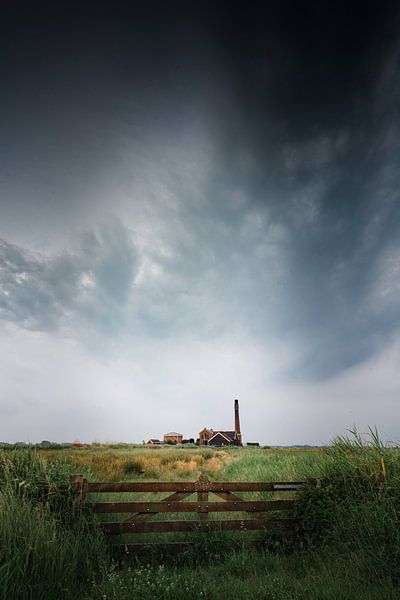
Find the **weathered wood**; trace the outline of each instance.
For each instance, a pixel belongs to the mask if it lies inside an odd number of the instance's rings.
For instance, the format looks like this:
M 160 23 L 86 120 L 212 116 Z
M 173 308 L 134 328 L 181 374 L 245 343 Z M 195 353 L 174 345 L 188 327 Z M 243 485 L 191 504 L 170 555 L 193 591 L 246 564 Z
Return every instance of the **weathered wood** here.
M 240 511 L 247 512 L 263 512 L 281 510 L 287 510 L 293 508 L 294 502 L 289 500 L 274 500 L 267 501 L 199 502 L 128 502 L 103 502 L 94 504 L 94 511 L 98 513 L 131 513 L 135 512 L 140 513 L 154 513 L 195 512 L 199 513 Z
M 197 501 L 198 505 L 202 507 L 198 512 L 198 517 L 201 522 L 207 521 L 209 517 L 208 510 L 209 491 L 197 491 Z M 199 477 L 198 483 L 205 484 L 209 486 L 210 482 L 209 478 L 205 475 Z
M 179 501 L 184 499 L 192 494 L 192 492 L 176 492 L 161 500 L 161 502 Z M 155 512 L 151 513 L 152 512 L 139 512 L 128 517 L 125 521 L 126 522 L 138 521 L 147 519 L 152 516 L 158 513 Z
M 214 492 L 218 491 L 225 492 L 237 491 L 240 492 L 263 491 L 293 491 L 299 489 L 304 486 L 306 482 L 203 482 L 183 482 L 130 482 L 108 483 L 88 483 L 86 492 L 91 493 L 132 492 L 203 492 Z
M 233 492 L 216 492 L 218 491 L 212 493 L 226 501 L 232 501 L 241 502 L 245 501 L 245 499 L 232 493 Z
M 215 495 L 227 501 L 231 501 L 242 502 L 244 499 L 231 492 L 214 492 Z M 251 511 L 251 512 L 247 514 L 253 514 L 253 519 L 263 519 L 263 517 L 262 513 L 259 513 Z
M 75 511 L 76 509 L 79 515 L 82 511 L 88 484 L 87 480 L 85 479 L 83 475 L 77 475 L 72 478 L 72 481 L 76 488 L 75 505 Z
M 248 500 L 232 492 L 253 492 L 296 491 L 308 482 L 211 482 L 205 475 L 195 482 L 146 482 L 88 483 L 81 475 L 76 480 L 77 490 L 77 502 L 82 506 L 85 493 L 109 493 L 118 492 L 157 493 L 172 492 L 168 496 L 155 501 L 97 502 L 93 507 L 96 513 L 132 513 L 124 521 L 101 523 L 100 526 L 105 534 L 111 537 L 123 534 L 190 532 L 203 532 L 223 530 L 238 531 L 280 531 L 287 535 L 296 535 L 298 522 L 292 518 L 275 518 L 271 515 L 268 519 L 263 513 L 290 510 L 294 505 L 294 500 Z M 156 543 L 128 544 L 113 544 L 127 552 L 140 552 L 163 547 L 169 552 L 180 551 L 191 546 L 195 541 L 165 543 L 161 542 Z M 197 517 L 187 520 L 151 521 L 147 519 L 158 513 L 197 513 Z M 209 519 L 210 512 L 216 513 L 245 512 L 248 516 L 244 519 Z M 181 501 L 196 493 L 197 501 Z M 210 494 L 213 494 L 224 501 L 210 501 Z M 253 538 L 249 543 L 258 543 Z M 262 544 L 262 540 L 257 541 Z
M 126 522 L 117 522 L 101 523 L 101 527 L 104 533 L 111 535 L 117 535 L 125 533 L 155 533 L 199 531 L 222 530 L 248 530 L 275 529 L 293 530 L 298 522 L 294 519 L 268 519 L 264 520 L 246 519 L 241 520 L 237 519 L 229 520 L 188 520 L 166 521 Z

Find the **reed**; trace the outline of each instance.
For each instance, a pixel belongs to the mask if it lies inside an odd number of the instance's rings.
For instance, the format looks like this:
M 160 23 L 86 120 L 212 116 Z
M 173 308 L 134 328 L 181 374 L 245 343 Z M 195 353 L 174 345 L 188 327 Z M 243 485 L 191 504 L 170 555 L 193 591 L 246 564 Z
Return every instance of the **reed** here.
M 362 600 L 397 599 L 400 595 L 400 455 L 398 451 L 385 449 L 376 430 L 371 430 L 367 441 L 355 431 L 336 439 L 326 450 L 296 450 L 247 448 L 213 449 L 174 447 L 153 449 L 120 445 L 41 450 L 30 448 L 0 450 L 0 600 L 26 599 L 133 600 L 177 600 L 192 597 L 220 600 L 234 594 L 239 599 L 310 600 L 338 600 L 356 598 Z M 146 558 L 145 562 L 125 561 L 117 565 L 111 559 L 105 541 L 98 532 L 89 503 L 78 521 L 75 517 L 70 475 L 81 473 L 91 480 L 109 481 L 128 480 L 195 480 L 203 472 L 215 480 L 258 481 L 311 479 L 315 481 L 300 492 L 297 507 L 307 545 L 299 547 L 270 543 L 268 552 L 257 552 L 244 546 L 234 551 L 228 535 L 218 539 L 209 533 L 199 541 L 193 552 L 178 557 L 156 555 Z

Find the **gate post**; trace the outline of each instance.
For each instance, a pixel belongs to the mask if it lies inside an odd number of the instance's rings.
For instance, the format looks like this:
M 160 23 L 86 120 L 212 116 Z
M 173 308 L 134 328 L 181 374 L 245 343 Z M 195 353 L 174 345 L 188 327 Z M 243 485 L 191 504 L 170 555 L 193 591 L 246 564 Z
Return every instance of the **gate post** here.
M 197 502 L 208 502 L 209 497 L 209 493 L 208 489 L 210 481 L 207 475 L 201 474 L 196 484 L 200 489 L 197 493 Z M 206 524 L 208 520 L 209 516 L 208 511 L 208 504 L 205 509 L 200 509 L 198 513 L 198 519 L 202 522 L 200 527 L 202 531 L 210 531 Z
M 83 475 L 72 476 L 72 483 L 75 485 L 76 493 L 74 504 L 77 510 L 79 516 L 82 512 L 85 498 L 87 482 Z

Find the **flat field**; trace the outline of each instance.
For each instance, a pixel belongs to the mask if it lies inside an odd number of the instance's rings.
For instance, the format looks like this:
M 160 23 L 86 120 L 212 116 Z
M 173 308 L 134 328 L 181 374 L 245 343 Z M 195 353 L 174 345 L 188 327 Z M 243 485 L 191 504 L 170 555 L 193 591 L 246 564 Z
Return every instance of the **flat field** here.
M 158 447 L 117 445 L 41 449 L 33 447 L 0 450 L 0 598 L 117 600 L 150 599 L 171 600 L 196 597 L 217 600 L 233 596 L 239 599 L 299 600 L 304 598 L 334 600 L 400 598 L 400 458 L 397 452 L 384 449 L 377 440 L 366 448 L 360 442 L 341 439 L 327 449 L 297 449 Z M 90 481 L 194 481 L 206 475 L 211 481 L 295 481 L 312 479 L 316 482 L 299 495 L 296 511 L 304 531 L 301 542 L 270 536 L 264 550 L 255 549 L 246 543 L 249 533 L 239 538 L 239 546 L 232 544 L 236 537 L 220 533 L 200 534 L 193 551 L 174 556 L 159 551 L 141 558 L 124 557 L 118 562 L 98 528 L 99 518 L 92 514 L 91 503 L 97 500 L 127 500 L 129 495 L 89 495 L 83 514 L 78 520 L 74 514 L 71 491 L 67 489 L 72 474 L 82 474 Z M 130 499 L 157 499 L 153 496 L 133 494 Z M 274 494 L 274 499 L 291 497 L 282 492 Z M 255 492 L 251 498 L 266 497 L 268 493 Z M 141 539 L 164 539 L 155 534 Z M 179 534 L 167 534 L 175 540 L 180 540 Z
M 303 479 L 317 475 L 323 449 L 275 449 L 228 447 L 220 448 L 177 446 L 128 446 L 115 444 L 108 446 L 91 446 L 76 448 L 37 450 L 37 453 L 47 461 L 62 459 L 75 467 L 77 473 L 83 473 L 89 479 L 100 481 L 158 480 L 163 481 L 195 480 L 202 474 L 208 475 L 211 480 L 266 481 Z

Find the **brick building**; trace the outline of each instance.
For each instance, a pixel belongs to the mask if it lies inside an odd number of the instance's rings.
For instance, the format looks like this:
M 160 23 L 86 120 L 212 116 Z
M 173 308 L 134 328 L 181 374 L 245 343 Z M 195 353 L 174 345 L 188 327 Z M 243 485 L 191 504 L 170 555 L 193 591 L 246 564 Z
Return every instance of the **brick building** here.
M 224 446 L 229 445 L 242 446 L 242 438 L 240 429 L 239 408 L 238 400 L 234 400 L 234 425 L 235 427 L 233 431 L 229 430 L 216 430 L 205 428 L 199 432 L 199 444 L 202 446 Z

